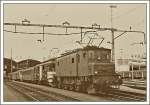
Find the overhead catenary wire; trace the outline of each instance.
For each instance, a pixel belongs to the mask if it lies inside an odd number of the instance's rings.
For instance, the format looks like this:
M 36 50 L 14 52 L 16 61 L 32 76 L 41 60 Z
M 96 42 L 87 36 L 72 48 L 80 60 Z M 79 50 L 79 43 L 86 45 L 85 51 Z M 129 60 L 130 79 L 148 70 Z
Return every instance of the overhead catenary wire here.
M 42 32 L 40 33 L 39 31 L 38 33 L 34 32 L 21 32 L 17 31 L 19 32 L 15 31 L 17 32 L 8 30 L 2 30 L 6 32 L 14 33 L 27 34 L 43 34 Z M 43 33 L 47 35 L 68 35 L 81 34 L 81 32 L 80 33 L 68 33 L 70 34 L 66 33 L 64 34 L 54 33 Z M 82 32 L 82 33 L 86 33 L 84 32 Z
M 82 26 L 72 26 L 68 25 L 70 26 L 62 25 L 54 25 L 38 24 L 29 24 L 13 23 L 4 23 L 4 25 L 15 26 L 15 31 L 6 30 L 6 29 L 2 31 L 13 33 L 27 34 L 31 34 L 36 35 L 34 34 L 38 35 L 36 34 L 42 34 L 43 36 L 43 42 L 44 40 L 44 35 L 63 35 L 67 36 L 76 34 L 79 35 L 77 34 L 81 35 L 81 43 L 82 41 L 82 33 L 86 33 L 82 31 L 84 30 L 82 29 L 86 30 L 90 30 L 102 31 L 110 31 L 112 33 L 112 37 L 113 36 L 115 32 L 124 32 L 122 33 L 131 32 L 140 33 L 144 34 L 144 43 L 146 43 L 145 38 L 145 33 L 142 31 L 137 31 L 125 30 L 121 30 L 111 27 L 112 28 L 107 28 L 103 27 L 105 28 L 98 26 L 100 27 Z M 67 29 L 65 28 L 72 29 L 78 29 L 81 31 L 78 33 L 70 33 L 68 34 L 67 30 L 65 34 L 55 33 L 48 33 L 44 32 L 44 28 L 48 27 L 59 28 L 63 28 Z M 28 26 L 37 27 L 41 27 L 43 28 L 43 32 L 20 32 L 16 30 L 16 25 L 17 27 L 20 26 Z M 112 38 L 112 47 L 113 45 L 112 50 L 113 50 L 112 53 L 114 50 L 114 42 L 113 44 L 114 38 Z M 123 35 L 124 34 L 120 35 L 117 37 L 117 38 Z M 114 54 L 115 53 L 111 54 L 114 55 Z M 100 42 L 100 44 L 99 47 L 101 44 Z M 96 31 L 92 31 L 94 32 Z M 113 59 L 112 61 L 114 61 Z M 102 41 L 103 43 L 103 40 Z
M 87 27 L 83 26 L 72 26 L 68 25 L 70 26 L 66 25 L 68 26 L 64 25 L 54 25 L 40 24 L 32 24 L 28 23 L 30 24 L 16 23 L 4 23 L 4 25 L 8 25 L 15 26 L 15 31 L 5 30 L 3 31 L 13 33 L 28 34 L 42 34 L 43 36 L 43 42 L 44 40 L 44 35 L 71 35 L 80 34 L 81 36 L 81 42 L 82 40 L 82 33 L 86 33 L 82 31 L 84 30 L 82 29 L 86 30 L 89 29 L 87 30 L 93 29 L 91 30 L 95 29 L 94 30 L 104 31 L 111 30 L 111 28 L 107 28 L 93 27 L 94 26 L 90 27 L 86 26 Z M 46 30 L 43 30 L 47 27 L 59 28 L 72 29 L 70 28 L 75 29 L 81 29 L 81 32 L 77 33 L 70 33 L 68 34 L 67 32 L 63 34 L 59 33 L 49 33 L 43 32 Z M 17 27 L 20 26 L 30 26 L 34 27 L 32 26 L 38 27 L 42 27 L 43 31 L 42 33 L 40 32 L 36 33 L 38 32 L 18 32 L 16 29 L 16 25 Z
M 144 43 L 145 41 L 145 33 L 142 31 L 137 31 L 125 30 L 121 30 L 113 28 L 108 28 L 94 27 L 90 27 L 76 26 L 70 26 L 56 25 L 52 25 L 38 24 L 28 24 L 14 23 L 4 23 L 4 25 L 11 25 L 16 27 L 17 26 L 31 26 L 44 27 L 48 27 L 63 28 L 71 28 L 75 29 L 73 28 L 78 29 L 90 29 L 100 31 L 104 31 L 119 32 L 124 32 L 122 33 L 131 32 L 140 33 L 144 34 Z M 84 31 L 77 33 L 68 33 L 70 34 L 66 33 L 65 34 L 53 33 L 44 33 L 44 34 L 49 35 L 63 35 L 61 36 L 65 35 L 69 35 L 67 36 L 77 34 L 81 35 L 81 33 L 86 33 L 91 31 L 87 31 L 83 32 Z M 39 33 L 41 32 L 38 33 L 34 32 L 35 33 L 31 32 L 19 32 L 15 30 L 16 31 L 4 30 L 2 31 L 13 33 L 29 34 L 43 34 L 43 33 L 44 32 Z M 82 36 L 83 38 L 85 37 L 83 36 Z M 93 32 L 95 32 L 94 30 Z M 117 37 L 118 39 L 118 36 Z
M 141 33 L 145 35 L 146 34 L 142 31 L 127 30 L 123 30 L 112 28 L 107 28 L 95 27 L 91 27 L 77 26 L 70 26 L 56 25 L 52 25 L 38 24 L 28 24 L 14 23 L 4 23 L 4 25 L 20 26 L 31 26 L 44 27 L 42 26 L 46 27 L 50 27 L 61 28 L 70 28 L 75 29 L 73 28 L 78 29 L 86 29 L 84 30 L 89 29 L 100 31 L 110 31 L 113 32 L 111 31 L 116 32 L 130 32 Z M 12 31 L 8 30 L 4 30 L 2 31 L 14 33 L 29 34 L 43 34 L 43 33 L 44 32 L 39 33 L 41 32 L 38 33 L 34 32 L 35 33 L 29 32 L 24 32 Z M 44 33 L 44 34 L 53 35 L 70 35 L 77 34 L 81 34 L 81 32 L 77 33 L 72 33 L 68 34 L 68 33 L 63 34 L 53 33 Z M 83 32 L 82 30 L 82 33 L 84 33 L 91 32 L 89 31 L 87 31 Z M 96 32 L 97 31 L 90 31 L 92 32 Z
M 30 26 L 43 27 L 49 27 L 62 28 L 66 28 L 70 29 L 68 28 L 77 29 L 94 29 L 102 31 L 109 30 L 113 30 L 110 28 L 103 28 L 97 27 L 93 27 L 89 26 L 91 27 L 85 26 L 87 27 L 83 26 L 72 26 L 58 25 L 54 25 L 40 24 L 29 24 L 15 23 L 4 23 L 4 25 L 9 25 L 16 26 L 14 25 L 19 26 Z

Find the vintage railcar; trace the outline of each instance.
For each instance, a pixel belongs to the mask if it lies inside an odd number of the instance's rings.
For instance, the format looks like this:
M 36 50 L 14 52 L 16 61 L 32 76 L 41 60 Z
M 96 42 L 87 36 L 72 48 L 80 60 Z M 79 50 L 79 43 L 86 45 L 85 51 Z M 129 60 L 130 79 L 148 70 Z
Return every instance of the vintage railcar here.
M 85 91 L 89 93 L 90 91 L 94 91 L 94 92 L 104 90 L 113 86 L 111 85 L 120 85 L 121 82 L 118 74 L 115 73 L 115 67 L 114 63 L 111 62 L 111 50 L 109 49 L 104 48 L 100 48 L 93 46 L 87 46 L 86 48 L 73 50 L 72 52 L 65 53 L 61 56 L 56 59 L 56 66 L 55 64 L 56 70 L 56 74 L 57 84 L 58 88 L 80 91 Z
M 34 78 L 35 82 L 39 84 L 43 84 L 52 86 L 53 85 L 54 75 L 56 74 L 55 69 L 55 58 L 54 58 L 52 59 L 51 59 L 47 61 L 45 61 L 40 64 L 35 66 L 34 69 Z
M 30 67 L 24 70 L 22 70 L 22 81 L 29 82 L 33 83 L 34 81 L 34 67 Z
M 50 60 L 44 62 L 33 67 L 28 68 L 23 71 L 22 70 L 22 74 L 23 76 L 22 81 L 25 81 L 34 83 L 39 84 L 43 84 L 52 86 L 55 73 L 55 61 L 54 59 L 50 59 Z
M 16 71 L 14 72 L 8 73 L 8 78 L 12 80 L 20 81 L 22 78 L 21 72 L 20 71 Z
M 23 69 L 10 73 L 9 74 L 9 78 L 13 80 L 15 80 L 27 82 L 39 84 L 43 84 L 47 85 L 54 86 L 54 75 L 56 74 L 55 71 L 55 59 L 50 59 L 50 60 L 42 62 L 42 63 L 37 65 L 33 67 L 28 67 L 30 68 Z

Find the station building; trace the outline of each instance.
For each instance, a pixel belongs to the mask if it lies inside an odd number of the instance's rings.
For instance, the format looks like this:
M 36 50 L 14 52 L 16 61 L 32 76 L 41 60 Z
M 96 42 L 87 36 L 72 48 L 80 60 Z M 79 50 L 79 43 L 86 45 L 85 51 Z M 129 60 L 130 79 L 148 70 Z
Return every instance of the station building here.
M 31 59 L 27 59 L 25 60 L 19 61 L 17 64 L 18 71 L 20 69 L 22 69 L 35 66 L 36 65 L 42 63 L 40 61 Z
M 8 76 L 8 73 L 13 72 L 17 70 L 17 62 L 13 60 L 12 61 L 12 72 L 11 69 L 11 59 L 7 58 L 4 58 L 4 73 L 3 71 L 4 75 L 4 78 L 7 74 Z
M 146 57 L 142 55 L 138 55 L 140 54 L 136 55 L 132 55 L 129 59 L 121 58 L 116 60 L 116 72 L 117 72 L 122 75 L 123 78 L 128 79 L 146 79 Z
M 36 60 L 30 59 L 28 59 L 17 62 L 8 58 L 4 58 L 4 71 L 3 69 L 4 73 L 3 71 L 4 77 L 7 77 L 8 73 L 16 71 L 22 69 L 35 66 L 36 65 L 41 63 L 41 62 Z M 12 71 L 11 68 L 11 61 L 12 63 Z

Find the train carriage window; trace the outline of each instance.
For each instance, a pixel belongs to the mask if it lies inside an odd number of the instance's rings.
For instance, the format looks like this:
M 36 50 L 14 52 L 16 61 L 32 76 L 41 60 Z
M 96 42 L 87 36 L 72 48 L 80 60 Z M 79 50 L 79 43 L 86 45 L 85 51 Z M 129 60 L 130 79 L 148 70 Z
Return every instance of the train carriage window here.
M 107 59 L 110 59 L 109 54 L 107 54 Z
M 107 55 L 105 54 L 103 54 L 102 59 L 105 59 L 103 60 L 107 59 Z
M 55 64 L 53 64 L 52 66 L 54 69 L 55 65 Z

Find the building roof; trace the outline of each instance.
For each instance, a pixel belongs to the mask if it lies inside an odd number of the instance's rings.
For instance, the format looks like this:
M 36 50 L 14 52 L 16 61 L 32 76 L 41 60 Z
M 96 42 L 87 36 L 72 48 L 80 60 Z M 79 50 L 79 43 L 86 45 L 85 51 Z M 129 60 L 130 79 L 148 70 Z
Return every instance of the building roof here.
M 11 59 L 9 58 L 4 58 L 4 63 L 11 63 Z M 18 63 L 17 62 L 12 59 L 13 64 L 14 63 Z
M 19 61 L 18 64 L 29 61 L 37 62 L 42 63 L 40 61 L 31 59 L 24 59 L 26 60 Z

